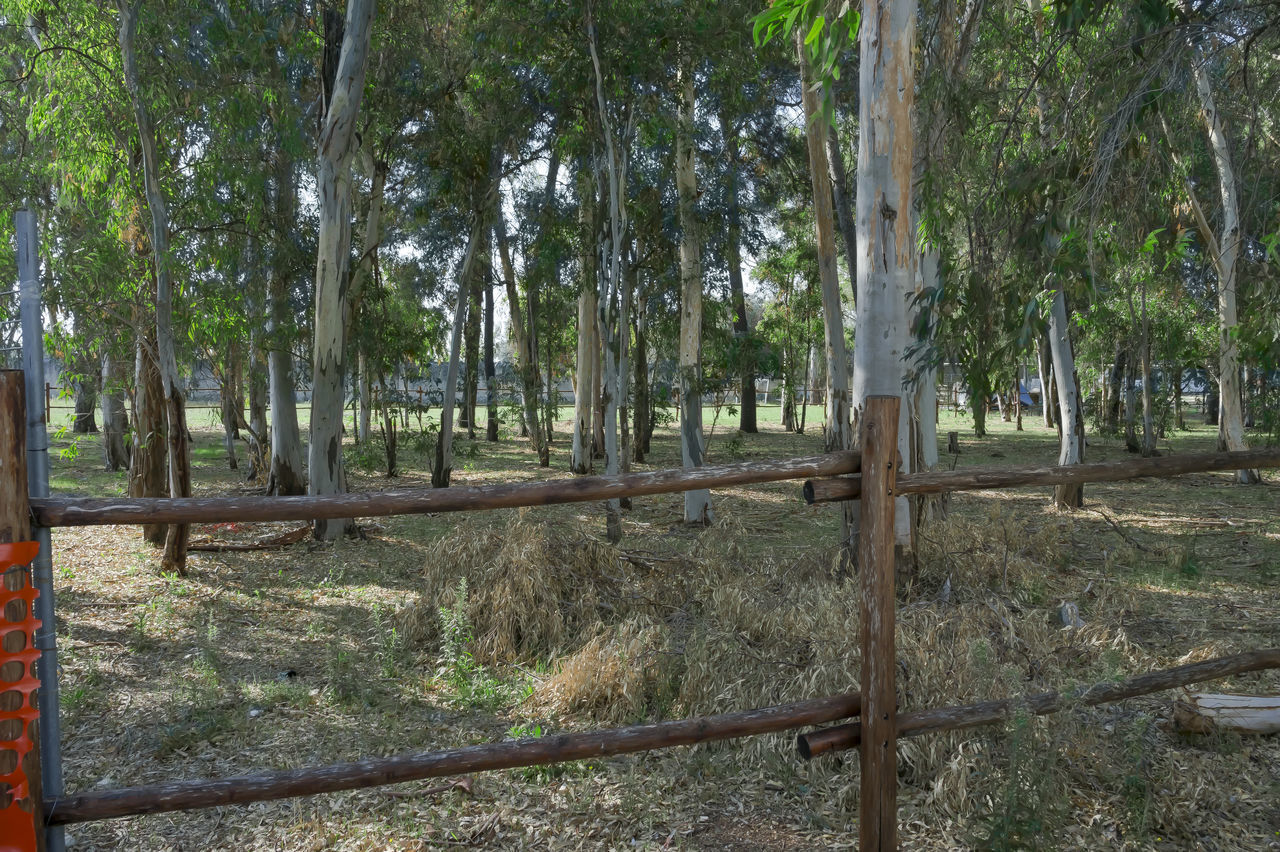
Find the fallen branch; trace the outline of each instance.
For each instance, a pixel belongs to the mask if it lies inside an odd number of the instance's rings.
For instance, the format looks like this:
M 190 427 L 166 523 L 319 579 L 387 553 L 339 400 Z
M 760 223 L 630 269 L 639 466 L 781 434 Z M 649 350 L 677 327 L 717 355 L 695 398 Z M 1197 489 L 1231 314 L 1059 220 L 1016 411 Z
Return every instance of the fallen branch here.
M 901 714 L 897 715 L 897 736 L 901 738 L 933 732 L 962 729 L 1003 722 L 1020 710 L 1038 715 L 1053 713 L 1073 704 L 1089 706 L 1116 701 L 1191 684 L 1265 669 L 1280 668 L 1280 647 L 1224 657 L 1146 674 L 1120 683 L 1101 683 L 1063 695 L 1054 691 L 1021 698 L 1008 699 Z M 861 729 L 857 722 L 800 735 L 797 739 L 798 752 L 806 759 L 859 746 Z
M 188 551 L 215 552 L 243 552 L 274 549 L 281 548 L 302 541 L 311 535 L 312 529 L 309 525 L 251 542 L 240 543 L 220 542 L 209 540 L 195 541 L 188 545 Z

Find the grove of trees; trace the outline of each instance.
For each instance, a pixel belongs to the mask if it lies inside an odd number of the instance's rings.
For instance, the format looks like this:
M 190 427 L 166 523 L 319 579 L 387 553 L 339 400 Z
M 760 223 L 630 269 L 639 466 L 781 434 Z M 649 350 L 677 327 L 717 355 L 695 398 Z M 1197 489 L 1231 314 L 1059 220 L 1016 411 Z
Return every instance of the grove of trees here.
M 408 376 L 445 375 L 431 396 L 435 487 L 450 485 L 455 427 L 476 430 L 477 386 L 498 384 L 495 350 L 509 351 L 514 420 L 541 465 L 617 474 L 642 461 L 661 412 L 675 414 L 684 466 L 705 462 L 704 399 L 733 398 L 742 435 L 757 431 L 756 378 L 781 382 L 785 428 L 807 429 L 799 396 L 819 389 L 825 447 L 852 448 L 867 395 L 903 394 L 901 453 L 909 471 L 937 465 L 937 390 L 963 384 L 981 435 L 992 396 L 1015 397 L 1024 365 L 1044 379 L 1044 422 L 1060 430 L 1060 464 L 1083 461 L 1089 430 L 1125 432 L 1135 452 L 1155 454 L 1159 433 L 1182 426 L 1184 381 L 1204 379 L 1224 448 L 1280 435 L 1280 7 L 1264 0 L 939 0 L 648 2 L 625 0 L 242 2 L 0 0 L 0 197 L 7 208 L 39 212 L 50 346 L 75 384 L 79 425 L 104 430 L 104 465 L 127 472 L 130 495 L 189 495 L 191 483 L 184 386 L 196 363 L 209 366 L 222 388 L 228 464 L 237 465 L 236 434 L 246 442 L 248 476 L 273 495 L 344 491 L 343 439 L 378 443 L 395 473 L 397 418 Z M 184 565 L 186 529 L 146 528 L 171 569 Z M 573 380 L 572 434 L 557 434 L 557 382 Z M 708 492 L 687 493 L 683 520 L 704 525 L 716 516 Z M 317 521 L 316 537 L 336 538 L 349 524 Z M 607 506 L 609 537 L 621 536 L 618 503 Z M 14 280 L 12 243 L 3 241 L 0 266 Z M 1056 501 L 1078 507 L 1081 489 L 1062 487 Z M 493 393 L 486 439 L 499 439 Z

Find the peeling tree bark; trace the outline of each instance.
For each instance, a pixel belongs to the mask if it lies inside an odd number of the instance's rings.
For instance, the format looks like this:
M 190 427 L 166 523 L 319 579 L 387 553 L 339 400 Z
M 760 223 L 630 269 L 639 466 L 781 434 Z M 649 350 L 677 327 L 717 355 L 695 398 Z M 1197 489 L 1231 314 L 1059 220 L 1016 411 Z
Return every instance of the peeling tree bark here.
M 347 6 L 341 52 L 318 140 L 317 192 L 319 196 L 319 227 L 315 285 L 315 309 L 308 495 L 328 495 L 345 492 L 341 439 L 345 372 L 345 326 L 350 304 L 348 297 L 351 224 L 351 165 L 355 152 L 355 126 L 363 92 L 375 0 L 350 0 Z M 316 538 L 323 540 L 338 538 L 350 525 L 350 520 L 318 520 L 313 528 Z
M 854 419 L 858 422 L 867 397 L 877 395 L 903 396 L 908 367 L 906 352 L 909 335 L 908 302 L 915 290 L 918 256 L 916 236 L 912 229 L 912 181 L 915 154 L 913 120 L 915 88 L 913 56 L 916 8 L 914 0 L 870 0 L 864 7 L 859 37 L 861 61 L 859 72 L 859 132 L 856 202 L 857 254 L 856 303 L 858 307 L 854 353 L 852 406 Z M 908 473 L 911 457 L 909 413 L 911 405 L 902 405 L 899 412 L 898 445 L 904 465 L 900 473 Z M 898 543 L 910 547 L 911 524 L 910 511 L 904 498 L 899 498 L 895 508 L 895 532 Z

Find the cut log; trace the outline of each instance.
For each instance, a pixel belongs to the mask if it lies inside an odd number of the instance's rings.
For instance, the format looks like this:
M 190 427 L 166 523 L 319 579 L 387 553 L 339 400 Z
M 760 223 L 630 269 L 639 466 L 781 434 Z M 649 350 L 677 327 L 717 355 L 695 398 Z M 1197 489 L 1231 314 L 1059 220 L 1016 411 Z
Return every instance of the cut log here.
M 1192 693 L 1174 704 L 1174 720 L 1176 728 L 1181 732 L 1202 734 L 1224 731 L 1246 734 L 1269 734 L 1280 733 L 1280 695 L 1258 695 Z

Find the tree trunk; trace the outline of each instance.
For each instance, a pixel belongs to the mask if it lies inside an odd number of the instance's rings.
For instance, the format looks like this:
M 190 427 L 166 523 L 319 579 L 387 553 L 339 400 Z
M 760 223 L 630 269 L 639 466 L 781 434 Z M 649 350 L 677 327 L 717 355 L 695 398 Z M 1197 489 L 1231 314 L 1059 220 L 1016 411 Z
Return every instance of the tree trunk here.
M 290 307 L 291 259 L 282 239 L 273 248 L 268 293 L 267 356 L 270 417 L 270 458 L 266 490 L 269 495 L 282 496 L 302 495 L 305 491 L 302 461 L 302 448 L 295 393 L 296 387 L 292 349 L 294 321 Z M 274 187 L 275 220 L 278 228 L 292 228 L 296 212 L 295 169 L 293 160 L 281 149 L 277 151 Z
M 592 389 L 594 385 L 595 362 L 592 344 L 592 329 L 597 308 L 594 287 L 594 262 L 588 276 L 584 276 L 583 286 L 591 285 L 593 289 L 580 292 L 578 302 L 578 331 L 576 369 L 574 391 L 574 424 L 571 454 L 571 471 L 577 474 L 590 473 L 592 466 L 592 430 L 593 410 Z
M 1059 465 L 1076 464 L 1083 462 L 1083 436 L 1080 431 L 1081 414 L 1074 368 L 1074 359 L 1069 332 L 1065 298 L 1061 289 L 1055 288 L 1052 296 L 1049 319 L 1049 338 L 1057 389 L 1058 421 L 1061 433 Z M 1055 487 L 1055 504 L 1063 508 L 1080 508 L 1083 504 L 1083 484 L 1069 484 Z M 1052 235 L 1051 255 L 1057 247 L 1057 235 Z
M 485 377 L 487 418 L 486 423 L 486 440 L 490 442 L 498 441 L 499 416 L 498 411 L 496 374 L 494 353 L 493 304 L 493 289 L 491 280 L 486 279 L 483 283 L 484 295 L 483 365 Z
M 678 194 L 678 216 L 681 233 L 680 256 L 681 293 L 679 342 L 680 434 L 682 466 L 688 468 L 702 466 L 704 453 L 701 401 L 701 362 L 702 286 L 701 237 L 695 206 L 697 196 L 694 130 L 695 91 L 692 56 L 686 46 L 682 46 L 678 72 L 678 111 L 676 137 L 676 178 Z M 685 492 L 684 507 L 684 523 L 708 525 L 714 520 L 708 489 Z
M 848 275 L 851 283 L 857 281 L 856 225 L 848 183 L 848 174 L 838 134 L 834 127 L 828 126 L 824 139 L 833 206 L 844 249 Z
M 1173 385 L 1174 413 L 1174 419 L 1176 430 L 1186 430 L 1184 415 L 1182 388 L 1185 369 L 1181 365 L 1170 367 L 1169 373 L 1172 377 Z
M 651 427 L 649 423 L 651 400 L 650 401 L 648 338 L 646 300 L 641 296 L 636 303 L 634 325 L 635 346 L 634 361 L 634 385 L 632 459 L 637 463 L 643 463 L 648 449 Z
M 102 437 L 105 468 L 114 472 L 129 467 L 129 456 L 124 438 L 128 430 L 125 403 L 125 384 L 124 365 L 112 353 L 109 347 L 103 347 L 101 375 L 102 387 L 101 399 L 102 411 Z
M 1147 304 L 1146 287 L 1144 282 L 1141 298 L 1141 316 L 1142 328 L 1141 351 L 1143 426 L 1143 435 L 1141 452 L 1144 457 L 1156 456 L 1156 433 L 1154 419 L 1154 407 L 1152 393 L 1152 381 L 1150 328 Z
M 226 359 L 224 363 L 222 380 L 219 387 L 220 407 L 220 415 L 224 436 L 223 442 L 229 470 L 238 470 L 238 463 L 235 450 L 235 443 L 239 420 L 241 416 L 240 402 L 235 381 L 235 346 L 227 346 Z
M 602 387 L 603 379 L 603 347 L 599 315 L 599 297 L 598 292 L 595 298 L 595 309 L 591 318 L 591 348 L 592 370 L 591 401 L 592 419 L 591 458 L 603 458 L 605 453 L 605 433 L 604 414 L 605 404 Z M 597 283 L 600 277 L 598 272 Z
M 1126 370 L 1124 378 L 1124 404 L 1125 426 L 1124 434 L 1126 450 L 1132 453 L 1140 453 L 1141 446 L 1137 436 L 1137 419 L 1136 386 L 1132 360 L 1132 353 L 1129 353 L 1129 365 Z
M 375 0 L 350 0 L 347 6 L 342 46 L 329 102 L 325 105 L 318 143 L 317 193 L 319 197 L 319 226 L 315 286 L 315 309 L 308 495 L 340 494 L 345 488 L 341 441 L 345 370 L 345 327 L 350 306 L 347 297 L 351 228 L 351 165 L 355 150 L 356 121 L 362 97 Z M 317 539 L 330 540 L 338 537 L 351 525 L 349 520 L 316 520 L 313 531 Z
M 734 335 L 741 381 L 740 386 L 739 428 L 743 433 L 754 434 L 758 432 L 755 384 L 756 368 L 756 354 L 754 344 L 750 338 L 750 330 L 745 302 L 741 255 L 741 214 L 739 202 L 739 182 L 740 154 L 738 130 L 729 117 L 727 108 L 722 107 L 719 119 L 728 160 L 728 199 L 726 242 L 725 248 L 734 318 Z
M 589 45 L 595 76 L 595 93 L 605 144 L 605 175 L 608 192 L 607 234 L 604 246 L 605 271 L 598 278 L 598 313 L 597 335 L 602 348 L 601 402 L 603 417 L 603 448 L 607 476 L 617 476 L 622 466 L 618 425 L 627 362 L 625 341 L 629 333 L 629 277 L 625 272 L 623 242 L 627 226 L 626 193 L 627 154 L 632 124 L 629 123 L 620 140 L 616 138 L 605 97 L 601 70 L 596 48 L 594 27 L 590 27 Z M 606 502 L 607 538 L 616 545 L 622 538 L 620 500 L 612 498 Z
M 98 395 L 95 378 L 89 377 L 82 377 L 74 383 L 75 392 L 73 424 L 72 428 L 73 434 L 94 434 L 99 431 L 96 421 L 96 411 L 98 400 Z
M 1127 349 L 1122 339 L 1117 345 L 1114 361 L 1108 378 L 1107 405 L 1104 427 L 1108 434 L 1116 434 L 1119 428 L 1119 415 L 1122 399 L 1122 380 L 1126 369 Z
M 483 277 L 484 252 L 488 249 L 486 237 L 482 234 L 473 266 L 469 288 L 469 305 L 464 330 L 464 404 L 460 424 L 466 427 L 468 440 L 475 441 L 475 420 L 480 368 L 480 341 L 483 310 L 481 292 Z
M 436 457 L 432 472 L 432 485 L 437 488 L 448 487 L 452 468 L 452 444 L 463 327 L 466 321 L 467 307 L 469 300 L 469 286 L 474 258 L 478 250 L 484 223 L 482 208 L 478 208 L 462 263 L 457 274 L 458 289 L 451 333 L 450 353 L 446 379 L 443 391 L 443 401 L 440 419 L 440 431 L 436 445 Z
M 154 356 L 154 329 L 144 327 L 140 328 L 136 348 L 134 408 L 128 491 L 130 497 L 163 497 L 166 489 L 166 446 L 164 431 L 163 389 Z M 159 547 L 165 543 L 168 526 L 161 524 L 143 524 L 142 529 L 144 540 Z
M 363 443 L 369 440 L 371 425 L 372 391 L 367 354 L 362 347 L 358 347 L 356 377 L 357 382 L 358 412 L 357 422 L 354 439 L 357 444 Z
M 248 377 L 249 405 L 248 425 L 251 462 L 248 480 L 255 481 L 267 471 L 268 443 L 267 406 L 268 392 L 266 359 L 262 344 L 262 328 L 260 321 L 255 327 L 249 343 L 250 360 Z
M 532 337 L 532 323 L 526 326 L 517 288 L 514 269 L 509 248 L 501 205 L 497 203 L 494 210 L 494 235 L 499 253 L 500 266 L 507 296 L 512 332 L 516 347 L 518 377 L 521 382 L 522 401 L 526 431 L 538 458 L 540 467 L 549 467 L 549 450 L 538 418 L 538 405 L 541 394 L 541 382 Z
M 1048 335 L 1057 389 L 1060 442 L 1059 465 L 1082 463 L 1084 443 L 1083 419 L 1064 292 L 1056 274 L 1050 273 L 1045 286 L 1052 294 L 1048 322 Z M 1047 100 L 1041 86 L 1035 85 L 1035 93 L 1039 118 L 1039 133 L 1042 147 L 1047 152 L 1051 145 Z M 1083 506 L 1083 485 L 1059 485 L 1055 489 L 1055 502 L 1058 507 L 1077 508 Z M 1043 40 L 1044 9 L 1038 0 L 1025 0 L 1034 20 L 1036 44 Z M 1051 225 L 1045 238 L 1050 259 L 1056 258 L 1061 245 L 1061 234 Z
M 855 435 L 866 397 L 881 394 L 901 396 L 908 369 L 906 351 L 909 339 L 908 302 L 915 290 L 918 258 L 916 234 L 912 230 L 912 178 L 914 171 L 914 63 L 916 3 L 911 0 L 869 0 L 864 6 L 860 36 L 859 101 L 859 132 L 856 198 L 856 222 L 858 253 L 856 288 L 857 319 L 856 323 L 852 404 Z M 911 472 L 911 404 L 899 408 L 898 446 L 903 462 L 901 473 Z M 898 542 L 910 548 L 912 521 L 907 500 L 898 497 L 895 514 L 895 536 Z
M 1236 332 L 1238 323 L 1236 303 L 1237 263 L 1244 238 L 1239 216 L 1238 194 L 1229 145 L 1215 105 L 1206 63 L 1193 56 L 1193 76 L 1219 182 L 1223 219 L 1221 235 L 1211 247 L 1211 255 L 1215 258 L 1218 275 L 1219 365 L 1220 378 L 1220 440 L 1231 452 L 1248 449 L 1245 433 L 1240 379 L 1239 348 Z M 1260 478 L 1257 470 L 1239 470 L 1236 479 L 1240 484 L 1257 484 Z M 1192 206 L 1198 212 L 1198 203 Z
M 826 378 L 825 389 L 827 416 L 825 427 L 826 452 L 852 449 L 853 438 L 850 420 L 848 362 L 845 344 L 842 302 L 837 267 L 830 170 L 827 159 L 827 123 L 820 110 L 803 41 L 803 32 L 796 30 L 796 44 L 801 70 L 802 87 L 814 212 L 824 323 Z
M 1046 338 L 1041 338 L 1037 343 L 1037 354 L 1038 370 L 1041 382 L 1040 393 L 1043 422 L 1046 428 L 1054 428 L 1055 424 L 1053 399 L 1054 400 L 1052 377 L 1052 364 L 1049 345 Z
M 389 171 L 389 163 L 375 156 L 371 140 L 365 140 L 360 149 L 361 158 L 370 177 L 370 195 L 360 258 L 352 273 L 344 315 L 344 339 L 350 339 L 351 322 L 358 315 L 365 287 L 376 264 L 378 246 L 380 242 L 380 223 L 384 202 L 386 178 Z M 358 341 L 357 370 L 359 416 L 355 436 L 357 442 L 368 441 L 371 431 L 371 383 L 367 354 L 364 350 L 364 341 Z
M 190 496 L 190 464 L 184 396 L 180 386 L 173 329 L 173 284 L 169 253 L 169 222 L 167 206 L 160 182 L 160 166 L 155 131 L 149 106 L 144 100 L 136 60 L 137 11 L 128 0 L 117 0 L 120 15 L 119 38 L 125 82 L 136 120 L 142 154 L 145 192 L 151 219 L 150 239 L 155 275 L 156 362 L 164 400 L 168 447 L 168 484 L 170 497 Z M 162 563 L 164 569 L 184 573 L 189 526 L 179 524 L 168 527 Z

